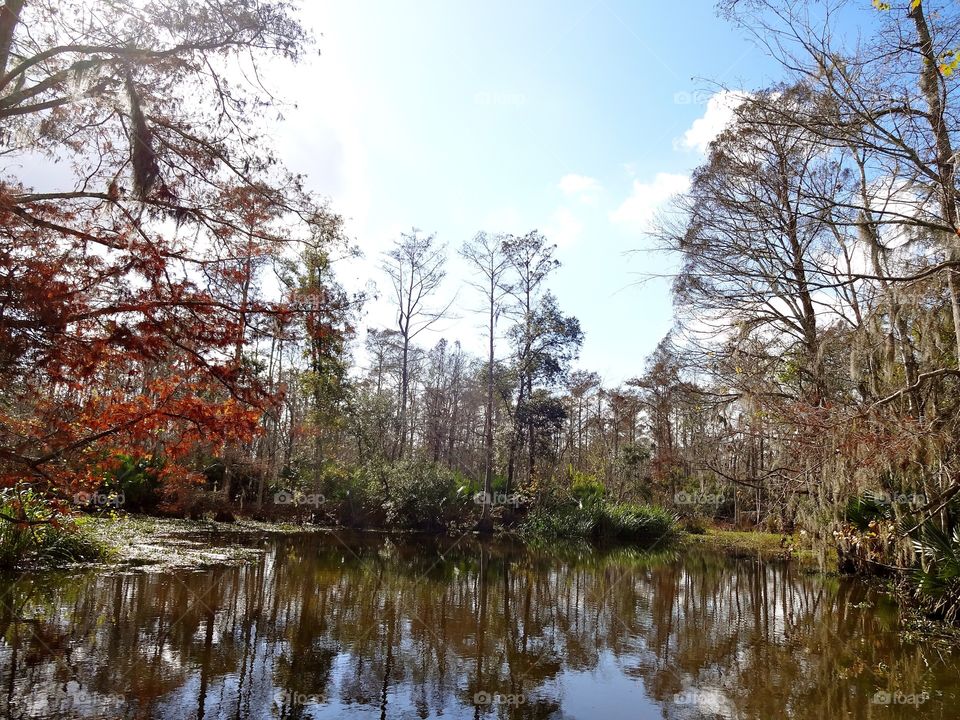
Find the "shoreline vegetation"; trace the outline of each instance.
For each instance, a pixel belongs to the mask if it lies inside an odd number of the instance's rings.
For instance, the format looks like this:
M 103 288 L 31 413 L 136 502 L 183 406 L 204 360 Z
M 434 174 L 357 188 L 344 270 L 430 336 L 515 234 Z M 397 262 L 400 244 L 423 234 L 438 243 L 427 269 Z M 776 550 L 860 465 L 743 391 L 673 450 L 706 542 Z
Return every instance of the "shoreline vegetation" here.
M 373 465 L 356 472 L 328 477 L 323 484 L 271 489 L 270 502 L 260 507 L 227 502 L 221 493 L 195 488 L 177 516 L 171 513 L 149 471 L 128 473 L 117 482 L 107 482 L 67 504 L 51 502 L 27 487 L 3 492 L 0 507 L 0 568 L 49 568 L 96 563 L 109 567 L 152 570 L 195 569 L 252 560 L 258 556 L 257 539 L 272 534 L 335 531 L 495 537 L 531 544 L 589 543 L 599 547 L 705 547 L 739 557 L 755 557 L 761 560 L 794 560 L 806 571 L 833 574 L 843 572 L 886 583 L 903 604 L 933 621 L 953 619 L 930 601 L 939 595 L 924 592 L 924 584 L 939 580 L 909 568 L 896 569 L 853 563 L 839 536 L 832 547 L 801 529 L 787 533 L 738 528 L 687 509 L 683 503 L 671 509 L 661 505 L 613 501 L 602 482 L 571 470 L 566 490 L 507 493 L 504 478 L 495 478 L 490 495 L 479 484 L 437 465 L 407 461 L 388 465 Z M 847 513 L 848 523 L 861 528 L 865 541 L 874 538 L 884 507 L 863 501 Z M 712 496 L 692 489 L 676 494 L 680 500 Z M 494 532 L 483 526 L 486 507 Z M 139 513 L 124 510 L 130 504 L 146 511 Z M 942 548 L 949 552 L 950 540 L 942 540 Z
M 697 532 L 688 532 L 676 521 L 663 526 L 664 510 L 645 511 L 633 508 L 611 514 L 631 517 L 627 527 L 634 531 L 637 517 L 652 517 L 664 534 L 600 532 L 596 526 L 598 513 L 589 513 L 573 526 L 568 514 L 558 515 L 549 525 L 541 516 L 534 523 L 502 529 L 491 536 L 463 526 L 438 530 L 351 527 L 317 524 L 304 518 L 273 521 L 256 520 L 243 517 L 225 521 L 212 518 L 192 519 L 113 513 L 81 517 L 75 527 L 63 530 L 81 535 L 78 544 L 89 551 L 70 557 L 61 553 L 18 568 L 5 567 L 7 573 L 99 568 L 111 571 L 163 572 L 201 570 L 257 561 L 262 555 L 264 542 L 272 536 L 311 534 L 362 533 L 399 539 L 420 536 L 457 538 L 466 533 L 478 540 L 527 544 L 534 546 L 575 547 L 582 551 L 584 541 L 597 553 L 624 548 L 641 552 L 707 550 L 739 558 L 752 558 L 761 562 L 794 561 L 803 572 L 837 576 L 836 556 L 815 551 L 804 536 L 715 527 L 697 528 Z M 947 651 L 960 647 L 960 627 L 929 617 L 902 580 L 880 579 L 873 575 L 858 575 L 859 580 L 873 585 L 896 600 L 901 609 L 907 641 L 933 643 Z M 559 535 L 556 528 L 573 528 L 579 532 Z
M 357 507 L 350 507 L 352 524 L 339 523 L 329 510 L 320 513 L 314 505 L 296 506 L 305 496 L 289 492 L 290 505 L 274 509 L 273 517 L 234 514 L 221 507 L 211 507 L 193 519 L 112 511 L 88 514 L 61 515 L 54 524 L 43 522 L 19 527 L 20 541 L 11 546 L 11 522 L 0 524 L 0 570 L 16 573 L 69 568 L 100 567 L 113 571 L 162 572 L 205 569 L 257 561 L 267 537 L 311 533 L 367 533 L 392 537 L 429 536 L 433 538 L 471 536 L 475 539 L 557 547 L 588 545 L 597 551 L 628 547 L 640 551 L 706 549 L 736 557 L 753 558 L 761 562 L 793 561 L 802 571 L 827 575 L 848 574 L 875 585 L 896 599 L 904 614 L 908 639 L 938 643 L 945 648 L 960 647 L 960 629 L 932 611 L 918 594 L 919 579 L 915 573 L 842 572 L 838 552 L 823 550 L 803 530 L 789 534 L 735 529 L 698 518 L 684 518 L 659 506 L 604 502 L 594 485 L 560 502 L 555 500 L 532 508 L 496 508 L 497 532 L 484 533 L 476 503 L 472 507 L 459 492 L 458 514 L 419 510 L 412 516 L 390 515 L 394 524 L 372 522 L 369 514 L 358 521 Z M 34 502 L 30 506 L 35 514 L 45 505 Z M 399 513 L 403 503 L 396 503 L 392 512 Z
M 271 536 L 322 533 L 363 533 L 398 537 L 425 536 L 438 538 L 468 535 L 480 540 L 526 544 L 576 544 L 584 542 L 595 548 L 632 547 L 640 551 L 667 548 L 703 547 L 741 557 L 746 556 L 769 560 L 795 560 L 805 567 L 817 567 L 817 555 L 810 550 L 797 547 L 799 538 L 753 531 L 736 531 L 711 527 L 698 534 L 687 533 L 675 523 L 661 520 L 663 509 L 654 509 L 650 514 L 658 528 L 636 532 L 636 517 L 645 515 L 644 509 L 619 510 L 632 518 L 626 528 L 599 527 L 599 514 L 588 513 L 574 525 L 568 514 L 559 515 L 548 521 L 541 516 L 531 523 L 502 529 L 491 535 L 463 526 L 435 530 L 345 526 L 290 520 L 266 521 L 243 518 L 225 521 L 212 518 L 192 519 L 117 513 L 81 517 L 73 526 L 65 525 L 60 532 L 76 534 L 76 544 L 89 550 L 71 556 L 65 553 L 43 556 L 45 545 L 40 545 L 20 563 L 0 565 L 0 570 L 17 573 L 61 569 L 68 567 L 101 566 L 114 569 L 139 568 L 148 571 L 203 568 L 248 561 L 258 557 L 257 541 Z M 560 533 L 556 528 L 572 526 L 576 532 Z M 834 574 L 835 566 L 828 565 L 823 571 Z

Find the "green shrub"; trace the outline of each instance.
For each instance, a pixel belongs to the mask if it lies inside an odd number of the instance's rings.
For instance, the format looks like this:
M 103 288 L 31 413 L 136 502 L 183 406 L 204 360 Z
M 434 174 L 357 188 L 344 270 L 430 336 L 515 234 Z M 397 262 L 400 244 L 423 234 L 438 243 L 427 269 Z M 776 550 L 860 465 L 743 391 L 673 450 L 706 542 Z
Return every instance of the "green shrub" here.
M 373 498 L 379 502 L 388 525 L 410 529 L 436 529 L 444 527 L 459 516 L 468 508 L 473 499 L 459 492 L 458 479 L 451 471 L 441 466 L 419 460 L 402 460 L 389 465 L 368 466 L 365 471 L 368 478 L 368 490 Z
M 677 528 L 677 516 L 660 506 L 623 503 L 603 505 L 601 509 L 599 533 L 601 537 L 612 538 L 622 541 L 640 541 L 657 540 L 673 535 Z
M 699 514 L 695 514 L 683 518 L 681 522 L 684 532 L 695 535 L 702 535 L 706 534 L 707 524 L 706 518 Z
M 530 513 L 522 524 L 520 529 L 521 535 L 531 539 L 582 539 L 594 537 L 597 526 L 598 512 L 593 507 L 581 508 L 576 505 L 554 506 L 539 506 Z
M 35 491 L 28 489 L 23 489 L 18 492 L 11 490 L 0 491 L 0 550 L 0 567 L 10 567 L 41 564 L 56 565 L 100 559 L 106 555 L 106 548 L 85 529 L 85 523 L 63 514 Z
M 100 492 L 106 494 L 115 493 L 122 501 L 123 509 L 129 512 L 153 512 L 161 501 L 161 482 L 159 478 L 165 461 L 158 457 L 138 457 L 122 454 L 115 457 L 105 477 Z
M 844 519 L 859 531 L 864 532 L 869 530 L 871 522 L 883 520 L 888 520 L 892 518 L 890 506 L 875 494 L 868 492 L 861 496 L 850 498 L 844 510 Z
M 571 492 L 575 500 L 582 506 L 590 506 L 599 504 L 603 499 L 605 492 L 605 485 L 593 475 L 576 471 L 571 466 L 568 471 L 570 476 L 571 484 Z
M 484 483 L 482 479 L 477 479 L 471 478 L 457 471 L 452 472 L 453 479 L 458 495 L 465 497 L 472 498 L 478 493 L 484 492 Z
M 472 478 L 457 470 L 449 471 L 453 484 L 459 495 L 472 498 L 477 494 L 484 492 L 484 477 Z M 492 478 L 491 484 L 493 494 L 505 492 L 507 487 L 507 481 L 506 477 L 495 474 Z
M 340 466 L 333 467 L 324 474 L 323 487 L 323 502 L 317 512 L 322 523 L 339 522 L 348 526 L 370 527 L 382 524 L 384 517 L 382 502 L 384 486 L 379 477 L 381 469 L 385 482 L 387 473 L 385 466 L 379 466 L 379 470 L 372 465 L 348 471 Z
M 623 542 L 647 542 L 672 536 L 677 530 L 677 517 L 662 507 L 645 505 L 600 503 L 581 505 L 567 504 L 537 507 L 527 518 L 521 527 L 521 534 L 529 538 L 550 539 L 570 539 L 583 538 L 617 540 Z

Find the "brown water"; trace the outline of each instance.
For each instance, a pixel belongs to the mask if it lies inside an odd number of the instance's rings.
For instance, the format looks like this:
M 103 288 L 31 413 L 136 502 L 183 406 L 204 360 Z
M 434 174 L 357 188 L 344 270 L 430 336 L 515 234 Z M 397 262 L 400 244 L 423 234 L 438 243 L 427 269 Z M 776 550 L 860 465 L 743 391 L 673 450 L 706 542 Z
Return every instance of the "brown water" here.
M 909 642 L 899 627 L 897 608 L 884 596 L 861 583 L 806 574 L 791 564 L 692 551 L 568 550 L 340 534 L 263 540 L 263 560 L 246 566 L 167 574 L 146 572 L 50 574 L 0 581 L 0 716 L 16 718 L 371 718 L 738 718 L 764 720 L 780 718 L 960 718 L 960 656 Z

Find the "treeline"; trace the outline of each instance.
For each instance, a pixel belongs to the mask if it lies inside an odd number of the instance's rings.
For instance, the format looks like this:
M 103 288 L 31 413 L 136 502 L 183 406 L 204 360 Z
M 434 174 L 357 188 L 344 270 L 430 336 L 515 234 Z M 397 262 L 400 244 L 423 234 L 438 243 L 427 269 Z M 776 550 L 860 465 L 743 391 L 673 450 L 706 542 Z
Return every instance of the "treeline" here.
M 353 366 L 366 297 L 346 291 L 336 279 L 337 263 L 360 252 L 329 205 L 277 161 L 266 132 L 280 106 L 248 64 L 300 60 L 313 44 L 287 2 L 144 2 L 135 7 L 8 0 L 0 6 L 0 109 L 6 166 L 0 187 L 0 543 L 11 549 L 58 539 L 49 529 L 79 509 L 143 511 L 227 518 L 238 512 L 421 527 L 463 522 L 491 528 L 495 512 L 521 514 L 543 499 L 596 510 L 585 532 L 640 518 L 634 507 L 601 513 L 606 484 L 617 501 L 651 496 L 641 396 L 631 390 L 604 390 L 597 375 L 570 371 L 584 334 L 547 288 L 555 267 L 554 248 L 541 234 L 477 235 L 451 249 L 419 232 L 403 235 L 382 259 L 381 289 L 394 305 L 396 323 L 364 334 L 363 368 Z M 450 341 L 422 347 L 423 332 L 451 315 L 484 329 L 487 352 L 474 358 Z M 474 283 L 453 308 L 436 305 L 449 252 L 459 253 Z M 22 166 L 44 169 L 24 178 Z
M 554 246 L 536 230 L 521 236 L 479 233 L 456 250 L 471 270 L 472 284 L 446 304 L 438 301 L 452 251 L 433 237 L 416 231 L 399 236 L 382 258 L 380 284 L 397 320 L 396 326 L 367 329 L 361 353 L 355 336 L 365 297 L 347 295 L 330 272 L 305 271 L 303 258 L 291 264 L 291 293 L 284 307 L 294 319 L 284 327 L 268 321 L 275 309 L 269 304 L 249 313 L 241 360 L 265 387 L 282 388 L 251 439 L 231 446 L 207 468 L 200 497 L 220 508 L 219 498 L 256 514 L 299 507 L 298 514 L 328 521 L 436 528 L 463 521 L 492 525 L 492 513 L 511 521 L 537 506 L 601 500 L 671 503 L 686 478 L 671 477 L 653 464 L 677 442 L 659 394 L 662 369 L 653 364 L 647 374 L 619 387 L 605 388 L 598 374 L 571 368 L 585 335 L 576 317 L 564 313 L 546 285 L 557 266 Z M 426 347 L 417 339 L 441 321 L 476 324 L 488 350 L 484 358 L 470 354 L 457 342 L 444 339 Z
M 960 27 L 957 4 L 916 0 L 858 8 L 848 3 L 815 7 L 774 0 L 723 3 L 732 20 L 750 31 L 784 68 L 784 81 L 773 87 L 727 95 L 735 103 L 734 120 L 710 145 L 707 161 L 693 173 L 690 188 L 660 220 L 655 235 L 661 246 L 683 258 L 673 285 L 679 329 L 655 356 L 667 373 L 662 397 L 681 443 L 659 458 L 677 474 L 736 489 L 739 514 L 759 524 L 787 530 L 797 524 L 839 550 L 843 568 L 878 571 L 919 565 L 930 571 L 927 584 L 957 611 L 957 560 L 960 547 L 960 458 L 958 452 L 960 329 L 960 218 L 958 214 L 958 67 Z

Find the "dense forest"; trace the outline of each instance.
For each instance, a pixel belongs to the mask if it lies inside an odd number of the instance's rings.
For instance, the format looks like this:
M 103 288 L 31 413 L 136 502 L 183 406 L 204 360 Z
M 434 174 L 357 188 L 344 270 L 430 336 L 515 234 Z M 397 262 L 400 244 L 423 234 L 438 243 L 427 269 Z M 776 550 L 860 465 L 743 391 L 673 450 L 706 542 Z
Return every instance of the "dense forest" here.
M 780 0 L 727 0 L 719 10 L 758 41 L 783 67 L 779 84 L 736 94 L 732 121 L 712 143 L 689 188 L 664 211 L 649 241 L 679 261 L 672 283 L 677 326 L 622 385 L 611 386 L 576 362 L 586 329 L 550 286 L 558 261 L 551 239 L 532 229 L 448 239 L 415 230 L 397 237 L 373 279 L 397 318 L 389 327 L 365 327 L 365 295 L 348 292 L 338 279 L 338 263 L 363 251 L 364 239 L 350 237 L 337 207 L 275 161 L 269 129 L 281 102 L 252 77 L 268 58 L 296 62 L 315 45 L 285 1 L 98 3 L 6 0 L 0 10 L 0 112 L 4 158 L 50 168 L 27 181 L 7 167 L 0 181 L 0 520 L 5 557 L 15 557 L 41 534 L 56 535 L 78 513 L 116 510 L 226 519 L 238 516 L 398 528 L 523 528 L 551 535 L 656 535 L 677 517 L 690 532 L 715 522 L 805 536 L 816 547 L 837 549 L 843 569 L 876 572 L 920 566 L 930 607 L 954 619 L 960 611 L 960 223 L 957 163 L 960 158 L 960 12 L 954 2 L 874 2 L 872 25 L 856 40 L 833 33 L 832 15 Z M 422 342 L 442 319 L 456 316 L 483 328 L 487 353 L 474 357 L 454 341 Z M 452 305 L 439 291 L 454 253 L 472 269 Z

